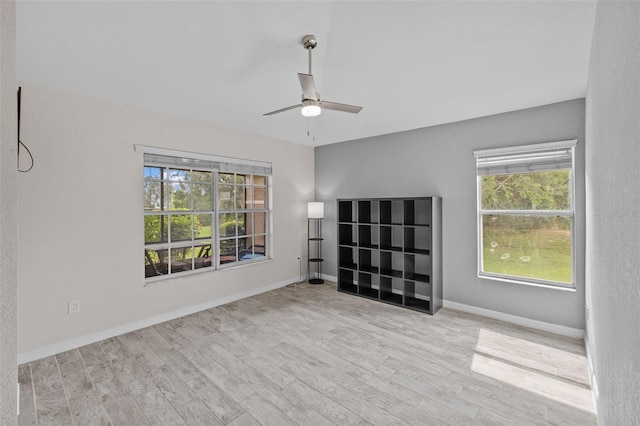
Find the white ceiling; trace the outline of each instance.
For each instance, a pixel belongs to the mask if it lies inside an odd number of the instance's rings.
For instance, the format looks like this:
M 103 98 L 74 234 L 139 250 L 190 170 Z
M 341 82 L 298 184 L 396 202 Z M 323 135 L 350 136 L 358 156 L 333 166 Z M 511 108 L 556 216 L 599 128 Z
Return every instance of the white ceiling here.
M 415 2 L 309 1 L 89 2 L 17 2 L 17 40 L 18 78 L 22 81 L 132 105 L 298 143 L 315 146 L 446 123 L 562 101 L 585 96 L 589 55 L 595 15 L 595 2 L 589 1 L 433 1 Z M 359 115 L 329 111 L 316 118 L 303 118 L 297 109 L 264 118 L 263 113 L 299 103 L 301 94 L 297 72 L 307 72 L 307 54 L 300 41 L 305 34 L 316 34 L 319 46 L 313 51 L 313 74 L 322 99 L 364 106 Z

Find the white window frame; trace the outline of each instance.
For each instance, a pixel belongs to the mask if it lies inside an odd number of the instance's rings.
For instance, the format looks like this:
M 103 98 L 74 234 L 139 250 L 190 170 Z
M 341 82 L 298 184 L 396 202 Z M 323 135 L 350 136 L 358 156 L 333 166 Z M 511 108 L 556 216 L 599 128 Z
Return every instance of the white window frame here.
M 491 149 L 475 150 L 474 155 L 476 159 L 477 179 L 477 274 L 479 278 L 564 290 L 575 291 L 576 277 L 575 192 L 575 148 L 578 140 L 565 140 L 560 141 Z M 571 217 L 571 283 L 560 282 L 520 276 L 483 271 L 483 215 L 503 215 L 549 217 Z M 570 186 L 571 210 L 482 210 L 482 175 L 535 172 L 563 170 L 571 170 Z
M 208 254 L 214 250 L 213 230 L 214 220 L 214 210 L 213 197 L 215 192 L 213 182 L 214 172 L 207 170 L 201 170 L 186 166 L 179 167 L 149 162 L 145 162 L 143 169 L 151 168 L 161 170 L 159 179 L 145 177 L 144 184 L 151 183 L 159 183 L 164 200 L 170 200 L 170 189 L 171 185 L 181 182 L 193 187 L 207 185 L 211 191 L 212 203 L 204 209 L 193 206 L 193 197 L 190 202 L 191 208 L 187 210 L 180 210 L 164 209 L 148 211 L 144 209 L 145 225 L 147 217 L 159 217 L 162 224 L 162 218 L 166 217 L 166 240 L 155 242 L 145 242 L 145 258 L 150 264 L 144 264 L 157 274 L 148 277 L 145 269 L 145 279 L 157 279 L 158 277 L 173 276 L 203 269 L 210 269 L 213 265 L 213 261 L 209 260 L 208 265 L 196 261 L 196 252 L 202 252 L 208 247 Z M 186 216 L 191 216 L 190 232 L 191 238 L 173 241 L 172 218 L 176 216 Z M 212 231 L 210 237 L 198 239 L 194 234 L 194 216 L 210 216 Z M 193 176 L 193 172 L 207 173 L 211 175 L 207 181 L 175 180 L 169 175 L 170 170 L 188 170 L 188 176 Z M 185 258 L 175 262 L 172 258 L 173 251 L 182 250 L 191 250 L 190 266 Z M 162 264 L 155 264 L 152 258 L 155 256 L 166 257 L 166 272 L 157 271 L 163 268 Z M 198 256 L 203 262 L 207 258 Z M 158 255 L 162 251 L 165 255 Z M 179 264 L 182 269 L 177 269 Z M 189 269 L 184 270 L 185 266 Z
M 176 150 L 135 144 L 133 149 L 144 154 L 143 166 L 158 167 L 168 167 L 178 169 L 190 169 L 211 172 L 212 176 L 212 203 L 211 210 L 202 211 L 206 214 L 212 214 L 211 235 L 211 249 L 212 259 L 211 266 L 202 267 L 185 271 L 171 272 L 169 267 L 169 273 L 144 278 L 146 283 L 186 276 L 193 274 L 271 261 L 271 197 L 272 167 L 271 163 Z M 260 212 L 265 214 L 265 233 L 260 235 L 265 235 L 264 256 L 242 261 L 238 259 L 233 262 L 221 264 L 219 251 L 221 238 L 219 224 L 219 215 L 228 212 L 220 209 L 219 202 L 219 173 L 234 173 L 240 175 L 246 175 L 265 176 L 265 205 L 259 209 L 234 209 L 233 212 L 248 213 Z M 194 238 L 190 241 L 171 243 L 157 243 L 145 244 L 145 249 L 156 247 L 163 249 L 167 248 L 194 245 Z M 200 214 L 200 211 L 164 211 L 168 216 L 175 214 Z M 157 214 L 144 211 L 144 216 Z M 254 233 L 245 237 L 252 237 L 259 234 Z
M 215 184 L 216 204 L 216 220 L 217 245 L 216 249 L 217 257 L 217 268 L 225 268 L 250 263 L 264 261 L 268 256 L 268 234 L 270 220 L 269 209 L 270 192 L 269 189 L 269 175 L 228 172 L 216 172 L 215 174 L 216 186 Z M 237 206 L 227 209 L 221 207 L 219 186 L 233 186 L 233 195 L 239 190 L 245 190 L 250 188 L 252 193 L 257 189 L 263 189 L 265 193 L 265 205 L 261 208 L 251 207 L 240 208 Z M 227 214 L 235 214 L 236 216 L 240 214 L 251 214 L 252 226 L 252 232 L 243 235 L 236 232 L 236 236 L 222 236 L 220 233 L 220 216 Z M 228 263 L 221 263 L 220 256 L 221 241 L 236 240 L 236 260 Z M 221 174 L 227 174 L 251 176 L 253 180 L 249 183 L 238 183 L 235 178 L 233 184 L 221 183 L 219 178 Z M 242 260 L 240 253 L 238 241 L 243 238 L 251 238 L 255 241 L 251 246 L 251 252 L 245 254 L 250 254 L 253 258 Z M 265 215 L 264 232 L 255 232 L 256 213 Z M 255 237 L 264 237 L 264 246 L 262 250 L 256 250 Z M 260 176 L 265 178 L 265 185 L 255 183 L 254 176 Z M 236 231 L 238 230 L 236 221 Z M 243 251 L 247 251 L 246 247 Z

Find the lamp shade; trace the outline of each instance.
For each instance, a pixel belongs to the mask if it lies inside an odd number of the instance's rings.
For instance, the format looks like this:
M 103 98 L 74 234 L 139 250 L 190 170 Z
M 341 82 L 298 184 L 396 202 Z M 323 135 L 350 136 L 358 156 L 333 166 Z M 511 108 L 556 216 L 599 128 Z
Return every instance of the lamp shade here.
M 322 202 L 309 202 L 308 205 L 308 218 L 315 219 L 319 219 L 324 218 L 324 203 Z

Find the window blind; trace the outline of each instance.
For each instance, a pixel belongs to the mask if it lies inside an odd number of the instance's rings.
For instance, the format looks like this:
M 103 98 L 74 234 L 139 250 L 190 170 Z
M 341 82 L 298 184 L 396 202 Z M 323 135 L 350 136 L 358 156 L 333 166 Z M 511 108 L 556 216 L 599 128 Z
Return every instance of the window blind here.
M 139 145 L 134 145 L 135 152 L 144 152 L 144 163 L 147 164 L 176 168 L 191 168 L 201 170 L 205 170 L 225 172 L 232 172 L 244 174 L 254 174 L 271 176 L 272 172 L 272 168 L 271 163 L 205 154 Z
M 563 141 L 528 145 L 514 147 L 479 150 L 473 151 L 476 158 L 478 176 L 519 173 L 553 170 L 569 169 L 573 167 L 574 150 L 577 142 L 576 140 Z

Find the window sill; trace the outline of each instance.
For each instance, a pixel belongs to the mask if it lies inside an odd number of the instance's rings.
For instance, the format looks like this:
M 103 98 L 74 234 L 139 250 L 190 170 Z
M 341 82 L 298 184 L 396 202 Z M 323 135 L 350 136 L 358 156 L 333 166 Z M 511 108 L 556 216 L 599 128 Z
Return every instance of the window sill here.
M 269 258 L 257 258 L 259 259 L 244 260 L 246 261 L 221 264 L 217 269 L 213 269 L 217 271 L 232 269 L 237 269 L 246 267 L 252 265 L 270 262 L 273 259 Z
M 265 259 L 246 261 L 241 263 L 227 264 L 222 265 L 216 269 L 212 267 L 196 269 L 197 270 L 183 272 L 171 275 L 162 275 L 145 279 L 144 287 L 149 287 L 171 280 L 176 280 L 206 273 L 210 273 L 218 271 L 239 269 L 258 264 L 268 263 L 272 261 L 271 257 Z
M 543 288 L 571 292 L 576 292 L 575 284 L 559 284 L 547 283 L 540 281 L 530 281 L 513 277 L 497 276 L 479 273 L 478 278 L 490 280 L 494 281 L 498 281 L 521 285 Z

